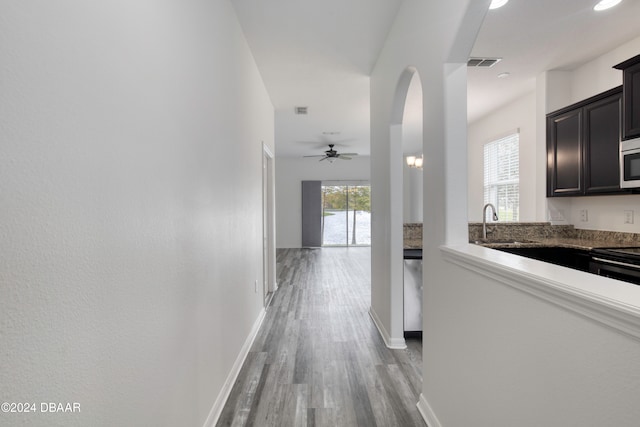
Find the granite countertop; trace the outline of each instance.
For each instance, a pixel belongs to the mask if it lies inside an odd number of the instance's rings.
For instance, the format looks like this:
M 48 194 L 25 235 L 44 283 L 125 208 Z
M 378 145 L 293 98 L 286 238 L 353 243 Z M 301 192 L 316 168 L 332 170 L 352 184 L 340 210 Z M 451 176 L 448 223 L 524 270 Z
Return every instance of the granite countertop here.
M 476 243 L 482 246 L 490 248 L 513 248 L 517 247 L 522 248 L 549 247 L 561 247 L 588 250 L 599 248 L 628 247 L 630 243 L 618 240 L 605 240 L 585 238 L 555 237 L 543 238 L 528 238 L 521 241 L 515 238 L 515 242 L 509 242 L 501 241 L 493 242 L 489 239 L 482 243 Z
M 640 233 L 618 232 L 597 230 L 575 229 L 573 225 L 553 225 L 543 222 L 513 223 L 498 223 L 494 222 L 487 224 L 488 239 L 481 239 L 482 233 L 482 223 L 469 223 L 469 242 L 482 246 L 495 249 L 506 248 L 530 248 L 559 247 L 570 248 L 588 251 L 597 248 L 607 248 L 640 247 Z M 422 237 L 422 224 L 404 223 L 404 249 L 422 249 L 423 244 Z
M 471 240 L 470 243 L 474 243 L 487 248 L 524 248 L 547 247 L 561 247 L 588 250 L 599 248 L 620 248 L 634 246 L 627 241 L 605 239 L 601 239 L 569 237 L 532 237 L 521 239 L 497 239 L 493 242 L 490 238 L 485 241 L 477 241 Z M 422 249 L 422 239 L 405 239 L 404 244 L 404 249 Z
M 416 239 L 405 238 L 404 241 L 404 249 L 422 249 L 423 245 L 422 244 L 422 238 Z
M 576 229 L 571 225 L 552 225 L 548 223 L 495 223 L 487 224 L 487 233 L 490 233 L 488 239 L 480 239 L 482 232 L 482 223 L 469 223 L 469 235 L 470 243 L 475 243 L 485 247 L 498 249 L 503 248 L 511 248 L 560 247 L 578 249 L 587 251 L 595 248 L 640 247 L 640 234 L 624 232 Z

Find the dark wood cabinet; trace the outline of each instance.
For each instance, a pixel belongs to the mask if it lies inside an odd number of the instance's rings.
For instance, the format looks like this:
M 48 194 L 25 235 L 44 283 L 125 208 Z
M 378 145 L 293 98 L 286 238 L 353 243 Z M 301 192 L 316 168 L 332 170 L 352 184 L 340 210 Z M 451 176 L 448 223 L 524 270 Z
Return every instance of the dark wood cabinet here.
M 619 194 L 628 192 L 619 188 L 619 159 L 620 119 L 622 104 L 622 88 L 618 87 L 583 101 L 549 114 L 547 118 L 547 197 L 592 195 L 599 194 Z
M 590 252 L 586 250 L 560 247 L 546 247 L 524 248 L 497 248 L 495 249 L 525 257 L 534 259 L 579 270 L 589 272 L 589 264 L 591 259 Z
M 640 137 L 640 54 L 613 67 L 623 71 L 623 107 L 622 136 L 623 140 Z
M 584 107 L 584 188 L 585 194 L 612 193 L 621 192 L 620 185 L 619 158 L 620 130 L 620 118 L 622 106 L 622 95 L 618 92 L 599 101 L 591 103 Z
M 583 150 L 582 126 L 583 108 L 578 108 L 550 115 L 547 119 L 547 174 L 548 196 L 573 196 L 582 194 L 583 168 L 582 154 Z

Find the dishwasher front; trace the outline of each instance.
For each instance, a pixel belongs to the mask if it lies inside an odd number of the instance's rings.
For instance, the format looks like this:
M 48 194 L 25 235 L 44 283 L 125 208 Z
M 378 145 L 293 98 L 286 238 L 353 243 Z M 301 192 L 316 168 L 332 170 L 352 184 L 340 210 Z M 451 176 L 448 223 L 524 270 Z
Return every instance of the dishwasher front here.
M 404 261 L 404 329 L 405 335 L 410 335 L 422 332 L 422 294 L 423 290 L 422 273 L 422 250 L 405 250 Z

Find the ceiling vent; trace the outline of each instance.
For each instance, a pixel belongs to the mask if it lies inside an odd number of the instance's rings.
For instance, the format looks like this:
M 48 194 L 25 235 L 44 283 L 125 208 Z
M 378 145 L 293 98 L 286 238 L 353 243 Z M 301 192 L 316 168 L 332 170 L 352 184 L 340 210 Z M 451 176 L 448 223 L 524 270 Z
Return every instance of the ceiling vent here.
M 482 67 L 487 68 L 491 67 L 500 61 L 501 61 L 502 58 L 470 58 L 468 61 L 467 66 L 470 67 Z
M 300 115 L 307 115 L 308 113 L 308 107 L 304 106 L 299 106 L 295 107 L 295 114 Z

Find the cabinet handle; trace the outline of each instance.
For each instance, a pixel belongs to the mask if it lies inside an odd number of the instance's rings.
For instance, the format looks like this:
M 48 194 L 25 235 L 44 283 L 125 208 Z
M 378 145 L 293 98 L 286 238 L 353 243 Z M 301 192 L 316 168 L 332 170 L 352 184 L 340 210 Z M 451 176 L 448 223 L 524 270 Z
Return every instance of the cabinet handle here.
M 638 270 L 640 270 L 640 266 L 638 265 L 631 264 L 618 261 L 609 260 L 596 257 L 592 257 L 592 260 L 595 261 L 601 262 L 607 264 L 612 264 L 621 266 L 631 268 Z

